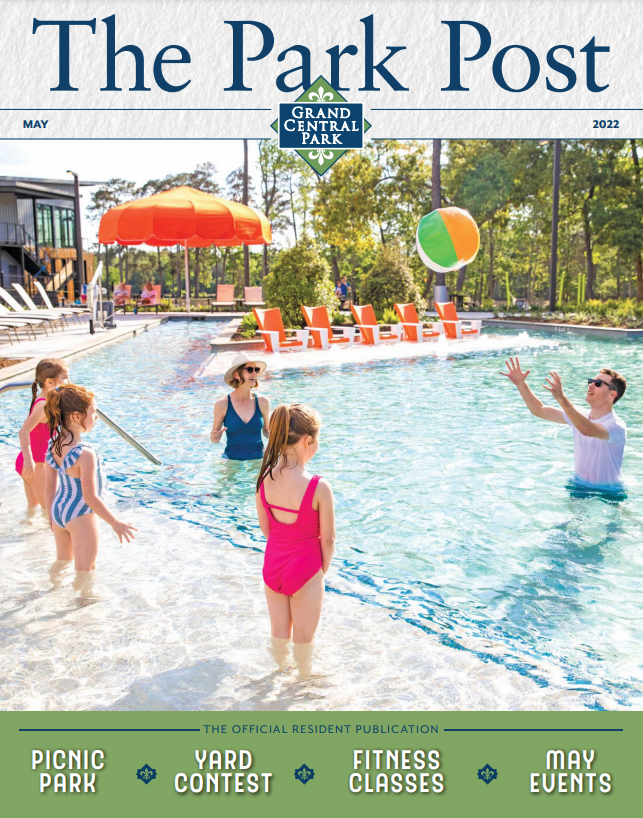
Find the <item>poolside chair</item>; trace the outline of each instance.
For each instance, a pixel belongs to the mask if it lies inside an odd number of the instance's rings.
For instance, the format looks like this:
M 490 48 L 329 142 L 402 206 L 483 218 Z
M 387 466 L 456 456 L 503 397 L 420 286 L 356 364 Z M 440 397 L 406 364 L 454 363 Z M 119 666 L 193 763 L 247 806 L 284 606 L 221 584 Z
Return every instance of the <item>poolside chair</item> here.
M 43 300 L 44 305 L 49 309 L 56 309 L 51 301 L 47 292 L 41 282 L 34 280 L 34 284 L 38 290 Z M 80 315 L 87 315 L 88 311 L 87 307 L 65 306 L 64 309 L 69 311 L 72 313 L 76 313 Z
M 80 320 L 77 313 L 73 310 L 61 307 L 57 308 L 38 307 L 23 287 L 19 284 L 15 282 L 12 285 L 30 312 L 41 312 L 53 315 L 60 315 L 65 317 L 70 316 L 74 317 L 80 324 Z
M 326 306 L 310 307 L 301 305 L 301 309 L 312 338 L 312 347 L 320 349 L 327 349 L 334 344 L 352 346 L 358 329 L 353 326 L 331 326 Z M 334 335 L 333 330 L 340 331 L 342 335 Z
M 12 312 L 0 304 L 0 320 L 4 326 L 8 326 L 15 329 L 20 328 L 26 329 L 27 333 L 31 332 L 35 340 L 35 334 L 33 327 L 39 327 L 44 330 L 45 334 L 48 335 L 48 327 L 49 321 L 45 318 L 39 318 L 27 316 L 18 313 Z
M 307 349 L 309 338 L 309 329 L 284 329 L 280 308 L 262 309 L 253 308 L 253 313 L 259 327 L 258 331 L 263 337 L 268 352 L 278 352 L 285 349 L 290 349 L 294 351 L 302 351 Z M 295 333 L 295 338 L 288 338 L 286 333 Z
M 360 306 L 351 304 L 351 310 L 359 328 L 361 336 L 361 340 L 363 344 L 371 344 L 378 345 L 383 341 L 387 341 L 398 342 L 402 340 L 403 327 L 399 324 L 385 325 L 378 325 L 376 317 L 372 305 L 364 305 Z M 387 325 L 389 328 L 388 332 L 386 329 Z
M 479 337 L 481 332 L 482 320 L 463 321 L 459 319 L 454 302 L 443 302 L 445 303 L 434 302 L 434 305 L 441 321 L 444 325 L 444 330 L 446 338 L 459 339 L 466 337 Z
M 140 304 L 140 299 L 136 306 L 138 311 L 145 309 L 155 309 L 158 314 L 159 305 L 162 298 L 161 292 L 162 288 L 162 285 L 153 285 L 153 288 L 156 294 L 156 303 L 152 304 Z
M 432 323 L 420 322 L 415 305 L 413 303 L 401 304 L 395 303 L 394 307 L 404 331 L 406 341 L 421 342 L 426 339 L 437 338 L 444 333 L 444 327 L 441 322 Z
M 43 310 L 27 310 L 14 299 L 4 288 L 0 287 L 0 296 L 5 302 L 13 310 L 12 317 L 31 318 L 37 318 L 47 322 L 53 326 L 58 321 L 64 330 L 66 321 L 64 315 L 56 314 Z
M 254 287 L 244 287 L 244 298 L 245 306 L 250 308 L 257 307 L 263 307 L 265 303 L 263 297 L 262 287 L 258 286 Z
M 125 291 L 125 296 L 119 293 L 117 297 L 118 297 L 118 304 L 116 298 L 112 292 L 112 298 L 114 302 L 114 312 L 118 309 L 123 309 L 123 313 L 126 313 L 127 309 L 132 303 L 131 296 L 131 292 L 132 286 L 125 284 L 121 284 L 121 289 Z
M 232 284 L 217 284 L 217 295 L 216 302 L 211 303 L 211 307 L 218 306 L 226 307 L 234 310 L 236 304 L 234 293 L 235 286 Z

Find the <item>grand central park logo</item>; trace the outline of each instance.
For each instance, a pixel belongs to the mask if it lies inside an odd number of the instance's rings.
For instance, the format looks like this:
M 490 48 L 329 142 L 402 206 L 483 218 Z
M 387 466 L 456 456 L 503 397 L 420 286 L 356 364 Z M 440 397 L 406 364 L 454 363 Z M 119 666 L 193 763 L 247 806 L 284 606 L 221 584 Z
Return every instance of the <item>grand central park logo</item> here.
M 371 124 L 363 118 L 363 103 L 350 103 L 321 76 L 293 103 L 279 103 L 279 118 L 270 125 L 279 134 L 279 148 L 294 150 L 321 176 L 348 150 L 363 148 L 364 134 L 371 128 Z

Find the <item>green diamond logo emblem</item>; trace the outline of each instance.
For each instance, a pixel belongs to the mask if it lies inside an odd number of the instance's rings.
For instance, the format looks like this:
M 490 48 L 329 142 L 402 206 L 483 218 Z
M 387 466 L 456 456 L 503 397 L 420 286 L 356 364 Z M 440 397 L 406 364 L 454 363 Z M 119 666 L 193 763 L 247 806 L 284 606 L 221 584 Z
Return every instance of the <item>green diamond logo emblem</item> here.
M 371 127 L 370 123 L 361 116 L 359 122 L 334 121 L 333 112 L 337 112 L 339 103 L 347 104 L 340 111 L 348 113 L 350 104 L 342 95 L 333 88 L 323 76 L 319 76 L 295 101 L 307 107 L 309 116 L 300 118 L 303 127 L 315 129 L 307 135 L 313 146 L 309 148 L 292 147 L 288 144 L 281 146 L 293 150 L 300 155 L 320 177 L 350 149 L 359 148 L 333 147 L 341 139 L 345 140 L 357 137 L 361 147 L 363 136 Z M 280 120 L 276 119 L 271 125 L 272 129 L 280 135 L 280 141 L 284 136 L 297 140 L 292 135 L 293 128 L 288 128 L 289 134 L 280 131 Z M 355 134 L 355 129 L 361 129 L 361 134 Z M 288 105 L 292 109 L 298 106 Z

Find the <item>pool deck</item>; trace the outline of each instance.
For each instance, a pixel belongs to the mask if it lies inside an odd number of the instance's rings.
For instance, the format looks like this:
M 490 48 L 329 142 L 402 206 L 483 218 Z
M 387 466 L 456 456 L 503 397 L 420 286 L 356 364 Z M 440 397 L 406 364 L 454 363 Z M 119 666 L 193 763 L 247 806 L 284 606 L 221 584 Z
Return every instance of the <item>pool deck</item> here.
M 581 325 L 564 323 L 517 320 L 502 318 L 486 318 L 482 320 L 484 326 L 496 326 L 527 330 L 536 330 L 550 332 L 571 332 L 577 334 L 583 334 L 598 337 L 616 339 L 643 339 L 643 329 L 614 328 L 612 327 Z

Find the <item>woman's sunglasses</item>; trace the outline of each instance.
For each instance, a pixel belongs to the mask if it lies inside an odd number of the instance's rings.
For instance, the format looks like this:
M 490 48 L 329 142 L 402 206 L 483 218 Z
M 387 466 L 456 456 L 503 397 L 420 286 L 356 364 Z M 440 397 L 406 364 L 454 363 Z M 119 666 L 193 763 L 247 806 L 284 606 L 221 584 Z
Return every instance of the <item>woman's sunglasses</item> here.
M 605 384 L 610 389 L 614 391 L 618 391 L 616 387 L 609 383 L 601 379 L 593 379 L 589 378 L 588 381 L 588 385 L 594 384 L 596 387 L 600 387 Z
M 249 373 L 258 373 L 261 371 L 261 367 L 256 367 L 246 366 L 243 370 Z

